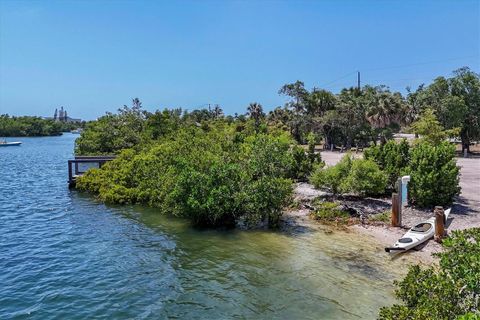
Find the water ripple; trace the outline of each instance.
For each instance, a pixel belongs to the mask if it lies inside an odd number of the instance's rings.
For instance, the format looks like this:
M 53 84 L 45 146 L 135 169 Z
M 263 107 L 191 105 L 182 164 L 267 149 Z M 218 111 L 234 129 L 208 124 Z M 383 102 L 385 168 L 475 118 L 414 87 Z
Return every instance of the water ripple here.
M 378 307 L 392 301 L 390 279 L 384 281 L 385 270 L 378 260 L 368 260 L 345 249 L 340 238 L 333 245 L 327 236 L 320 238 L 314 235 L 294 236 L 271 232 L 229 232 L 193 229 L 184 221 L 162 217 L 154 210 L 135 206 L 127 207 L 106 206 L 85 195 L 69 190 L 66 185 L 67 173 L 66 161 L 72 156 L 74 135 L 65 135 L 60 137 L 42 138 L 22 138 L 24 143 L 20 148 L 0 148 L 0 319 L 88 319 L 92 318 L 125 319 L 222 319 L 229 318 L 362 319 L 375 318 Z

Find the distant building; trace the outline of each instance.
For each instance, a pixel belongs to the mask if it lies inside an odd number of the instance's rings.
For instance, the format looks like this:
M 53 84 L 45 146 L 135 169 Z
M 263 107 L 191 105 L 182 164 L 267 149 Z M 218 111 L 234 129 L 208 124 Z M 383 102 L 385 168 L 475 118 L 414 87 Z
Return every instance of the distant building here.
M 69 117 L 66 110 L 64 110 L 63 106 L 62 106 L 59 111 L 56 107 L 53 118 L 54 122 L 55 121 L 64 122 L 79 122 L 83 121 L 81 119 L 77 119 L 71 118 Z M 52 118 L 48 118 L 51 119 L 52 119 Z

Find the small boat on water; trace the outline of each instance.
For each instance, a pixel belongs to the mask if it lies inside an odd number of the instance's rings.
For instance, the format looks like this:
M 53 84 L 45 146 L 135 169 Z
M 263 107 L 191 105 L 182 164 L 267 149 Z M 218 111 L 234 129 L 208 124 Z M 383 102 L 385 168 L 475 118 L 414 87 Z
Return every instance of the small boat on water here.
M 76 129 L 69 131 L 73 134 L 81 134 L 82 131 L 84 131 L 80 128 Z
M 385 251 L 393 254 L 397 253 L 404 252 L 417 246 L 423 243 L 433 237 L 435 233 L 435 216 L 416 225 L 412 228 L 400 239 L 395 243 L 393 247 L 386 247 Z M 445 221 L 446 222 L 450 213 L 451 208 L 444 211 Z
M 8 142 L 4 139 L 2 140 L 0 140 L 0 147 L 13 146 L 19 146 L 23 143 L 21 142 Z

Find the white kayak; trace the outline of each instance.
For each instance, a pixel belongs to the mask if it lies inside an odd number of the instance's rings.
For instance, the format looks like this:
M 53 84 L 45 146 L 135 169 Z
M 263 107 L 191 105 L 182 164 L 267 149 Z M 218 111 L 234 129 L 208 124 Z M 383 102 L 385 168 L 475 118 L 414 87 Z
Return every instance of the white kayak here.
M 423 243 L 433 237 L 435 233 L 435 216 L 429 219 L 418 224 L 413 227 L 400 239 L 395 243 L 393 247 L 386 247 L 384 251 L 391 253 L 398 253 L 406 251 L 415 247 Z M 450 213 L 451 207 L 450 209 L 445 210 L 444 214 L 446 222 Z

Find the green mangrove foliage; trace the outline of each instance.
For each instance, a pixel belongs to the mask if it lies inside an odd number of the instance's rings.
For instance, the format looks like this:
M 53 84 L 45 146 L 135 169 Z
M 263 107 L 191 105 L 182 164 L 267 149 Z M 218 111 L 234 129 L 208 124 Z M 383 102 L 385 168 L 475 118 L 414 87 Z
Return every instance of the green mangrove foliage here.
M 347 154 L 336 165 L 324 168 L 320 167 L 313 173 L 310 179 L 311 183 L 317 188 L 326 188 L 335 194 L 342 194 L 351 193 L 363 196 L 377 195 L 385 193 L 387 181 L 387 175 L 381 171 L 378 165 L 373 160 L 359 159 L 354 159 L 351 155 Z
M 292 179 L 296 173 L 295 144 L 286 134 L 260 134 L 242 135 L 236 131 L 236 126 L 223 123 L 219 123 L 206 129 L 194 126 L 180 129 L 149 147 L 139 151 L 129 149 L 122 151 L 117 159 L 107 163 L 101 169 L 91 170 L 78 180 L 77 187 L 81 190 L 89 191 L 98 195 L 101 200 L 113 203 L 140 203 L 158 207 L 160 213 L 189 218 L 196 225 L 212 226 L 233 225 L 237 222 L 244 221 L 248 224 L 257 224 L 262 221 L 274 226 L 278 222 L 282 208 L 289 203 L 292 191 Z
M 366 149 L 364 154 L 365 160 L 359 159 L 353 159 L 351 155 L 347 155 L 335 166 L 324 168 L 320 167 L 316 169 L 310 178 L 311 183 L 318 188 L 325 188 L 336 194 L 354 193 L 363 196 L 383 194 L 387 187 L 393 189 L 398 178 L 404 174 L 411 175 L 409 186 L 409 203 L 421 207 L 431 207 L 437 205 L 447 206 L 451 204 L 455 196 L 460 193 L 459 180 L 459 169 L 456 164 L 455 157 L 455 147 L 447 141 L 440 142 L 435 145 L 424 139 L 419 141 L 412 148 L 404 139 L 400 142 L 390 141 L 383 145 Z
M 480 228 L 474 228 L 461 231 L 453 231 L 451 237 L 445 239 L 443 243 L 444 251 L 435 255 L 439 257 L 439 266 L 422 269 L 419 265 L 410 267 L 408 274 L 401 282 L 395 282 L 397 286 L 396 294 L 403 304 L 396 304 L 390 307 L 385 307 L 380 310 L 379 319 L 388 320 L 461 319 L 480 319 Z
M 79 138 L 75 141 L 75 153 L 78 155 L 88 155 L 115 154 L 124 149 L 137 147 L 145 140 L 146 134 L 144 131 L 146 122 L 146 112 L 141 109 L 141 104 L 138 99 L 134 99 L 132 108 L 125 107 L 119 110 L 118 114 L 108 113 L 95 121 L 89 122 Z M 153 135 L 157 134 L 152 130 L 157 126 L 151 125 L 148 134 Z M 154 124 L 157 117 L 149 120 Z M 164 126 L 160 126 L 165 131 Z
M 455 156 L 455 146 L 446 141 L 434 141 L 431 139 L 422 138 L 415 142 L 412 148 L 404 139 L 398 143 L 394 141 L 389 141 L 385 145 L 372 147 L 365 150 L 364 157 L 376 162 L 382 171 L 388 175 L 389 184 L 389 188 L 393 189 L 395 185 L 395 181 L 402 175 L 407 174 L 411 176 L 411 180 L 408 185 L 409 191 L 409 202 L 420 207 L 431 207 L 437 205 L 449 205 L 453 202 L 454 196 L 460 193 L 459 180 L 459 169 L 456 165 Z M 441 132 L 443 128 L 441 126 L 437 132 Z
M 388 177 L 388 189 L 394 189 L 397 179 L 402 176 L 405 171 L 405 169 L 408 165 L 410 160 L 410 147 L 405 138 L 399 143 L 391 140 L 384 144 L 370 147 L 364 151 L 364 155 L 365 159 L 375 161 L 381 169 Z
M 291 175 L 295 177 L 298 180 L 303 181 L 307 181 L 310 174 L 315 168 L 324 166 L 324 163 L 321 158 L 321 154 L 315 152 L 315 146 L 316 138 L 314 134 L 310 133 L 307 138 L 308 138 L 308 149 L 306 153 L 303 148 L 299 146 L 295 146 L 293 149 L 293 154 L 294 162 L 293 169 Z
M 436 145 L 433 145 L 427 142 L 420 142 L 414 146 L 410 152 L 410 159 L 409 164 L 406 170 L 411 176 L 411 180 L 409 184 L 409 199 L 410 203 L 423 207 L 430 207 L 438 205 L 446 206 L 451 204 L 455 195 L 459 194 L 460 190 L 459 181 L 459 169 L 456 164 L 455 155 L 455 146 L 447 142 L 442 142 Z
M 54 136 L 61 135 L 65 131 L 69 131 L 77 128 L 82 125 L 79 123 L 65 123 L 39 117 L 26 116 L 18 117 L 10 116 L 5 114 L 0 116 L 0 137 L 21 137 L 25 136 L 29 137 L 38 136 Z

